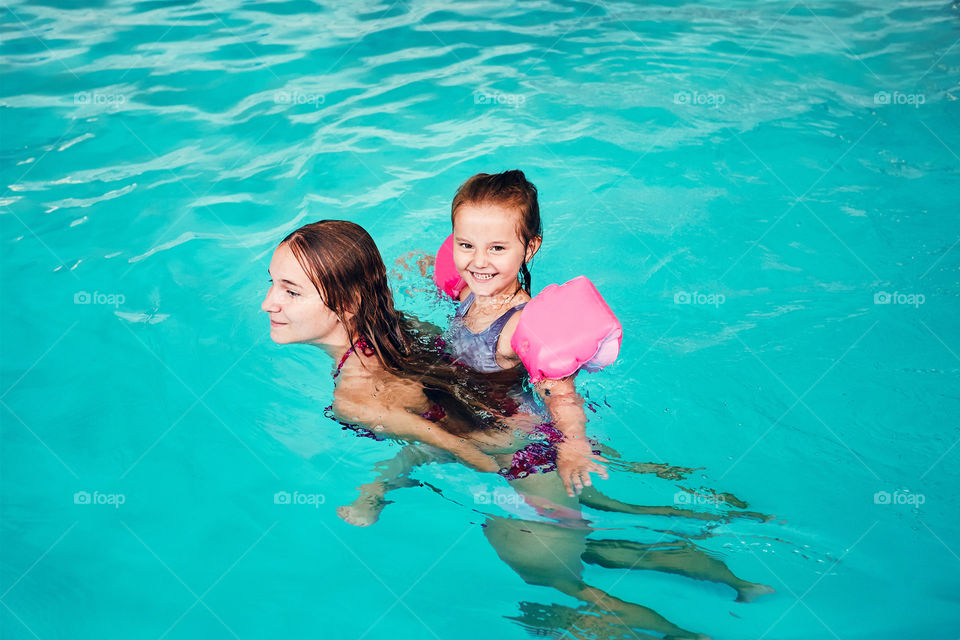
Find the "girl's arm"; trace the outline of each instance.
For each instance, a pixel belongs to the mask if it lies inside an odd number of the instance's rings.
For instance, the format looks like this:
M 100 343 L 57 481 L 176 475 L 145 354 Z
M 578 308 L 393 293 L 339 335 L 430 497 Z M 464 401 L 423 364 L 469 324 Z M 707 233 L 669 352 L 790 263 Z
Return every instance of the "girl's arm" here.
M 564 434 L 564 441 L 557 445 L 558 450 L 557 469 L 569 496 L 579 494 L 583 487 L 592 485 L 590 473 L 596 473 L 603 479 L 609 478 L 606 469 L 598 463 L 606 461 L 594 454 L 585 434 L 586 417 L 583 408 L 583 400 L 576 390 L 573 375 L 560 379 L 545 379 L 534 385 L 549 412 L 555 427 Z M 497 358 L 502 366 L 520 366 L 520 359 L 511 346 L 511 341 L 519 323 L 521 312 L 513 315 L 505 325 L 498 342 Z
M 533 385 L 542 399 L 552 418 L 555 427 L 564 434 L 564 440 L 556 445 L 558 450 L 557 469 L 568 495 L 573 496 L 580 493 L 584 486 L 592 486 L 590 473 L 596 473 L 603 479 L 609 478 L 606 469 L 599 463 L 605 460 L 593 452 L 585 431 L 586 418 L 583 408 L 583 398 L 576 392 L 573 375 L 559 380 L 545 379 Z

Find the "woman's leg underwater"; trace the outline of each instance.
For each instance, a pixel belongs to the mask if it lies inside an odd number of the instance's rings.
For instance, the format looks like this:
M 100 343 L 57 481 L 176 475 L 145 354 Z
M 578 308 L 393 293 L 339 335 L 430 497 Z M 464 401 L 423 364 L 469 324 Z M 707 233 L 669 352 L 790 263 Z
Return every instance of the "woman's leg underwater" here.
M 733 574 L 725 564 L 689 542 L 682 541 L 648 544 L 617 540 L 588 540 L 582 559 L 586 562 L 608 568 L 650 570 L 677 574 L 696 579 L 726 584 L 737 591 L 737 602 L 749 602 L 761 595 L 774 592 L 773 588 L 766 585 L 744 581 Z
M 589 527 L 580 515 L 577 499 L 567 495 L 556 473 L 542 473 L 511 481 L 511 485 L 522 499 L 545 517 L 558 520 L 559 524 L 490 516 L 484 529 L 485 535 L 501 559 L 529 584 L 551 587 L 587 603 L 601 611 L 613 614 L 621 625 L 664 633 L 667 637 L 685 638 L 704 638 L 675 625 L 651 609 L 619 599 L 584 582 L 582 578 L 583 566 L 581 556 L 587 551 Z

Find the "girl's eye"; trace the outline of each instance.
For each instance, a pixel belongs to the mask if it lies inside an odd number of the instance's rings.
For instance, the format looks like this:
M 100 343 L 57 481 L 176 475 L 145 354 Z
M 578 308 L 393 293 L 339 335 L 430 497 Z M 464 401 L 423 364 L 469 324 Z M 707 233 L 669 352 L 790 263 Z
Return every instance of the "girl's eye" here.
M 502 251 L 506 248 L 505 247 L 497 245 L 492 248 L 496 251 Z
M 460 243 L 460 247 L 464 249 L 469 249 L 473 246 L 467 243 Z

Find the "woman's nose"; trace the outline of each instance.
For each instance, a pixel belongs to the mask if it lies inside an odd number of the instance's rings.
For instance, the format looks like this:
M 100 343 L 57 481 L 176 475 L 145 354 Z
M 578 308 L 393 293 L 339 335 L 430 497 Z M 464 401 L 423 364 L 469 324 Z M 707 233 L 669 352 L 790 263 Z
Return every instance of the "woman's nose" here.
M 261 309 L 266 312 L 273 312 L 279 310 L 279 306 L 275 302 L 273 293 L 274 289 L 272 286 L 268 291 L 264 299 L 261 304 Z

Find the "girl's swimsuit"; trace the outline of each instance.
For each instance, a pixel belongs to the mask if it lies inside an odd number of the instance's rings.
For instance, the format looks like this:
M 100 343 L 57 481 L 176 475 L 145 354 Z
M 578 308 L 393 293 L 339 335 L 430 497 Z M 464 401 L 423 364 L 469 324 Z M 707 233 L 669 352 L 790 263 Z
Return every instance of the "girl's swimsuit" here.
M 522 303 L 508 310 L 483 331 L 475 333 L 466 326 L 464 318 L 475 301 L 475 297 L 472 291 L 460 305 L 446 335 L 446 341 L 454 360 L 476 371 L 487 373 L 502 371 L 504 369 L 497 363 L 496 356 L 497 344 L 502 330 L 513 314 L 523 309 L 526 303 Z
M 472 291 L 458 307 L 445 341 L 449 352 L 456 362 L 481 373 L 492 373 L 504 370 L 496 361 L 497 345 L 504 326 L 515 313 L 523 309 L 526 303 L 522 303 L 509 309 L 484 330 L 478 333 L 473 332 L 466 326 L 465 317 L 476 299 Z M 522 478 L 533 473 L 543 473 L 556 470 L 557 450 L 556 445 L 564 440 L 564 435 L 550 422 L 543 422 L 526 437 L 534 441 L 513 454 L 510 469 L 501 469 L 498 473 L 509 480 Z M 537 411 L 536 403 L 531 394 L 524 393 L 506 399 L 516 407 L 512 414 L 521 411 L 533 413 Z

